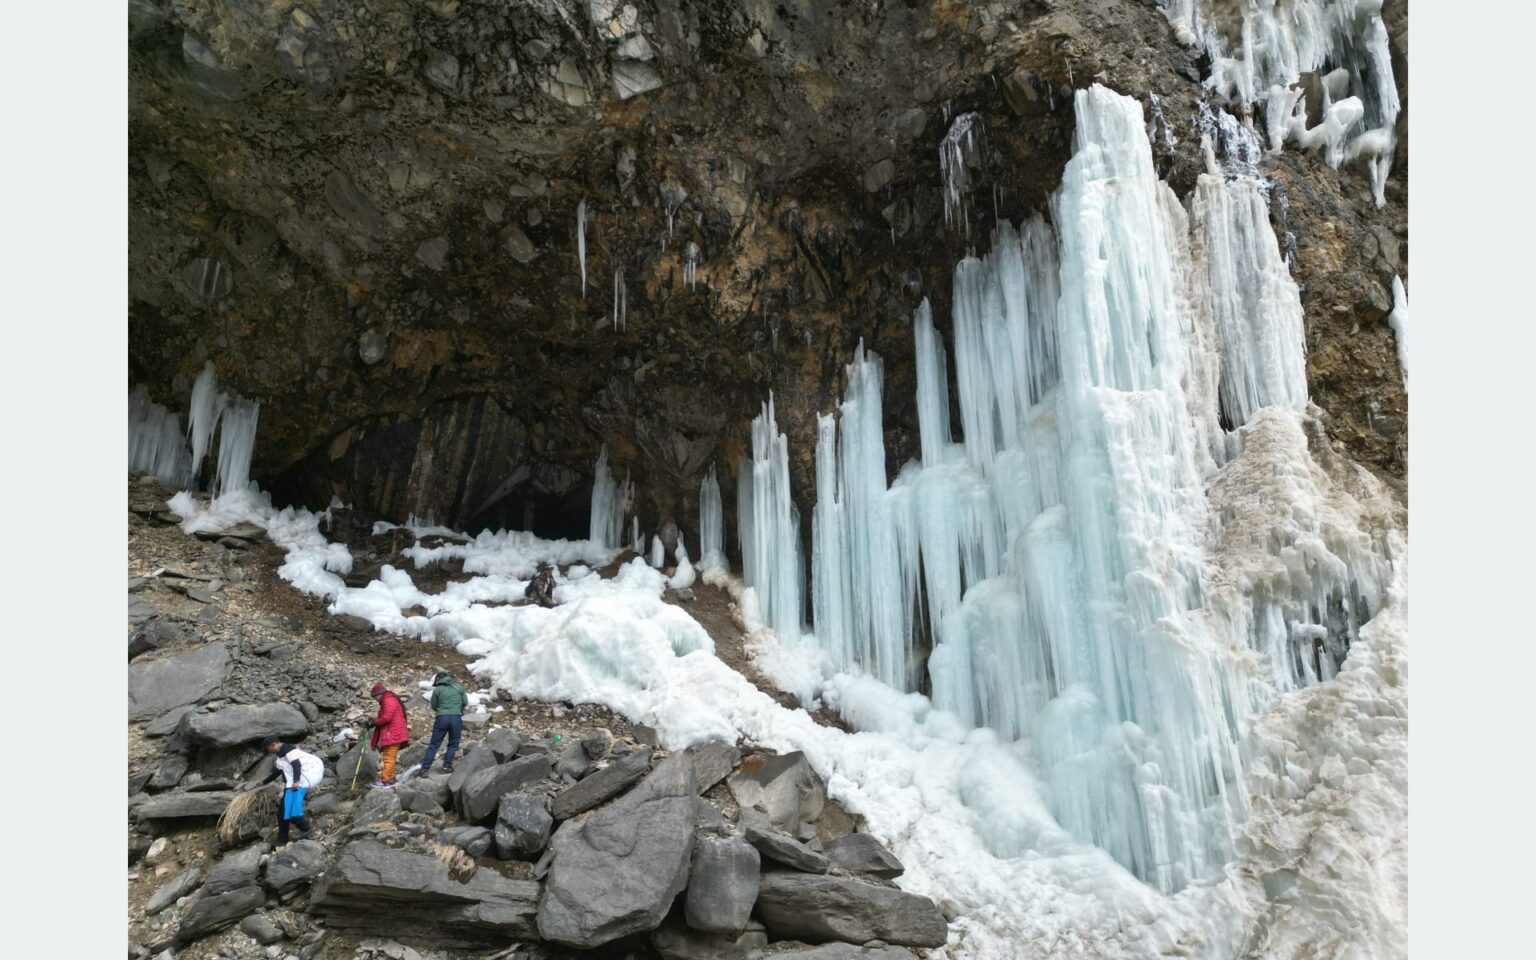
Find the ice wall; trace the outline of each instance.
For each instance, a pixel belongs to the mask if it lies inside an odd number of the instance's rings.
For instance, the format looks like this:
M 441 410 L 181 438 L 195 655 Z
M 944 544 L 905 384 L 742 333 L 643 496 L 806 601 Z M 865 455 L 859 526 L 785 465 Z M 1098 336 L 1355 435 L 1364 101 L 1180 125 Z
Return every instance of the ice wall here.
M 179 415 L 150 400 L 146 388 L 140 387 L 130 391 L 128 406 L 128 428 L 129 470 L 149 474 L 176 486 L 188 486 L 194 475 L 190 454 L 184 438 Z
M 179 416 L 150 401 L 143 387 L 129 392 L 129 470 L 152 474 L 178 487 L 195 488 L 202 473 L 202 465 L 217 432 L 218 442 L 217 459 L 210 489 L 217 495 L 246 489 L 250 482 L 250 471 L 261 404 L 219 391 L 215 367 L 210 360 L 194 382 L 188 413 L 188 431 L 183 433 Z
M 966 722 L 1032 743 L 1052 813 L 1073 835 L 1097 844 L 1159 890 L 1176 891 L 1230 859 L 1245 807 L 1243 735 L 1250 718 L 1277 693 L 1331 678 L 1380 599 L 1390 564 L 1385 540 L 1357 535 L 1360 523 L 1329 521 L 1317 492 L 1296 480 L 1309 463 L 1301 307 L 1269 223 L 1262 185 L 1253 177 L 1202 176 L 1186 210 L 1154 171 L 1139 104 L 1100 87 L 1078 92 L 1076 146 L 1052 209 L 1057 233 L 1041 218 L 997 229 L 991 253 L 959 262 L 953 278 L 954 387 L 963 440 L 952 441 L 945 348 L 926 301 L 913 315 L 921 460 L 904 465 L 889 488 L 882 440 L 880 360 L 858 347 L 838 414 L 818 419 L 812 573 L 815 644 L 839 671 L 863 673 L 901 690 L 918 689 L 924 646 L 934 705 Z
M 1224 97 L 1247 105 L 1262 105 L 1270 150 L 1279 150 L 1286 141 L 1324 151 L 1326 162 L 1335 167 L 1346 160 L 1363 159 L 1368 165 L 1377 204 L 1381 206 L 1395 142 L 1395 124 L 1400 106 L 1390 58 L 1388 34 L 1381 17 L 1382 0 L 1159 0 L 1181 41 L 1202 47 L 1212 61 L 1207 86 Z M 1319 122 L 1308 128 L 1308 103 L 1302 82 L 1312 90 Z

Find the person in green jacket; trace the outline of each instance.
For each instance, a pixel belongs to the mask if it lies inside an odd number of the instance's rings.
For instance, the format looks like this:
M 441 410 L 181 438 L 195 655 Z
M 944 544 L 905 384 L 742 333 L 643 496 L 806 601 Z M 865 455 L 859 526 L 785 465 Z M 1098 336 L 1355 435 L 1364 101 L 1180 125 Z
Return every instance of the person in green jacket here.
M 435 715 L 430 741 L 421 769 L 424 774 L 430 771 L 440 745 L 446 735 L 448 742 L 442 770 L 446 772 L 453 772 L 453 762 L 457 752 L 462 732 L 462 716 L 468 704 L 467 691 L 445 671 L 435 673 L 430 705 Z

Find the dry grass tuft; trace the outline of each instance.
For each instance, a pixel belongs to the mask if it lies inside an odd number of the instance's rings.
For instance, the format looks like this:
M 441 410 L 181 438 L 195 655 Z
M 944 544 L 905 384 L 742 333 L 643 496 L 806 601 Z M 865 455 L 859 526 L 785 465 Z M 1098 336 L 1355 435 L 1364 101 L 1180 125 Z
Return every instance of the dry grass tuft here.
M 270 791 L 259 789 L 237 794 L 230 802 L 218 821 L 217 830 L 220 839 L 227 845 L 235 845 L 246 829 L 276 819 L 277 811 L 277 801 Z
M 474 876 L 478 869 L 478 864 L 462 849 L 453 845 L 432 842 L 426 844 L 427 849 L 448 868 L 451 877 L 458 882 L 466 883 Z

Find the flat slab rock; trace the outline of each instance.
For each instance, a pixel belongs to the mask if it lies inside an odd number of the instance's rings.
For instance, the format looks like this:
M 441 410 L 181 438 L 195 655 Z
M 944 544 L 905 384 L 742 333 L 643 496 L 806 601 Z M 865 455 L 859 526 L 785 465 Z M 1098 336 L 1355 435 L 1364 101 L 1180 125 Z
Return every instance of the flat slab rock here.
M 508 878 L 487 867 L 479 870 L 464 884 L 452 878 L 446 865 L 427 853 L 393 848 L 373 839 L 358 839 L 345 846 L 311 893 L 311 910 L 326 916 L 326 927 L 374 935 L 386 929 L 393 938 L 427 940 L 435 946 L 472 947 L 535 937 L 539 883 Z
M 225 680 L 230 664 L 230 655 L 223 643 L 212 643 L 171 656 L 139 659 L 129 665 L 129 720 L 155 718 L 176 707 L 194 703 L 216 690 Z
M 762 874 L 756 911 L 770 932 L 777 937 L 815 941 L 834 940 L 862 944 L 875 939 L 902 946 L 933 947 L 947 942 L 947 922 L 936 904 L 925 897 L 856 879 L 798 873 L 774 872 Z
M 599 810 L 582 823 L 567 822 L 551 845 L 554 851 L 538 913 L 538 930 L 543 939 L 580 949 L 590 949 L 632 934 L 654 930 L 661 924 L 678 893 L 686 887 L 694 844 L 695 787 L 692 762 L 682 753 L 670 755 L 630 792 Z
M 555 795 L 552 806 L 552 814 L 556 820 L 566 820 L 608 801 L 645 775 L 650 769 L 651 749 L 643 748 L 620 758 L 603 769 L 587 775 L 584 779 Z
M 233 747 L 262 740 L 266 735 L 287 738 L 301 738 L 308 732 L 308 721 L 298 707 L 289 703 L 270 703 L 258 705 L 241 704 L 228 706 L 209 712 L 194 712 L 186 714 L 180 722 L 179 729 L 195 742 L 213 747 Z
M 205 792 L 164 794 L 130 805 L 130 812 L 140 821 L 219 817 L 235 794 L 231 791 Z

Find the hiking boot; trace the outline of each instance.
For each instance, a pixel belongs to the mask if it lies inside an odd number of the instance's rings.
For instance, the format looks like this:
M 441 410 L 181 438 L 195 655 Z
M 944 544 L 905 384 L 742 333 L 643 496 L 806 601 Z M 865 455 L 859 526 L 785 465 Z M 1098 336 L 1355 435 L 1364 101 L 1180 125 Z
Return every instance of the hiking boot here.
M 395 786 L 397 782 L 395 779 L 387 780 L 379 779 L 372 782 L 371 786 L 375 788 L 390 788 Z
M 444 763 L 441 768 L 442 772 L 451 774 L 454 770 L 453 765 L 448 763 Z

